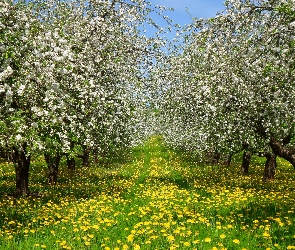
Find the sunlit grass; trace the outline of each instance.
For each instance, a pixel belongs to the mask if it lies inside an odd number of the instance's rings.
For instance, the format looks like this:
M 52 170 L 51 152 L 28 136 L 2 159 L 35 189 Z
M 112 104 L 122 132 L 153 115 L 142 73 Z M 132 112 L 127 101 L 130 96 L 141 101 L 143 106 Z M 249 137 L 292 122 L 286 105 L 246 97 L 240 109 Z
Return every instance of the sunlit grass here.
M 6 163 L 1 163 L 0 174 L 1 195 L 0 202 L 0 249 L 250 249 L 295 249 L 295 221 L 294 217 L 295 201 L 295 182 L 294 173 L 290 165 L 280 159 L 275 181 L 268 183 L 262 182 L 263 164 L 251 165 L 249 176 L 240 176 L 239 171 L 239 164 L 234 164 L 230 167 L 220 166 L 199 166 L 186 160 L 164 146 L 160 138 L 154 137 L 144 145 L 133 150 L 133 157 L 127 163 L 108 168 L 106 166 L 78 169 L 75 173 L 62 169 L 58 185 L 53 187 L 45 184 L 46 170 L 43 163 L 39 161 L 33 164 L 30 185 L 32 191 L 42 192 L 45 196 L 38 198 L 31 197 L 15 199 L 3 194 L 14 190 L 14 176 L 13 167 Z

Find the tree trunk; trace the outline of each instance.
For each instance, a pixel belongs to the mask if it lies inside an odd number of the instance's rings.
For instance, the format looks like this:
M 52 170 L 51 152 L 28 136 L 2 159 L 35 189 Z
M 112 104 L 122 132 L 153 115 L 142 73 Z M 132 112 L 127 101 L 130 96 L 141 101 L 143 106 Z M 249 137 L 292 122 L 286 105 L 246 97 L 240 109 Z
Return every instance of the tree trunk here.
M 212 164 L 218 164 L 220 159 L 221 155 L 218 151 L 215 151 L 213 155 Z
M 228 154 L 227 158 L 224 163 L 228 168 L 230 166 L 233 155 L 233 153 L 229 153 L 231 154 Z
M 90 153 L 90 149 L 89 147 L 85 147 L 83 151 L 82 160 L 82 167 L 89 167 L 90 163 L 89 164 Z
M 54 185 L 57 183 L 58 171 L 59 163 L 61 159 L 61 157 L 59 153 L 54 154 L 56 155 L 47 154 L 48 153 L 44 154 L 46 163 L 47 163 L 48 171 L 48 182 L 50 185 Z
M 29 155 L 25 155 L 27 154 L 26 149 L 26 144 L 21 145 L 24 148 L 20 149 L 14 147 L 12 153 L 12 159 L 14 164 L 16 176 L 16 189 L 15 194 L 16 196 L 27 195 L 29 194 L 29 190 L 28 185 L 29 177 L 30 157 Z
M 75 170 L 76 162 L 75 164 L 75 159 L 70 157 L 71 156 L 66 155 L 67 161 L 68 170 Z
M 283 158 L 291 163 L 295 171 L 295 149 L 294 147 L 286 146 L 284 144 L 272 137 L 269 144 L 272 149 L 273 153 Z
M 265 165 L 263 179 L 263 181 L 267 182 L 268 181 L 274 180 L 275 173 L 277 165 L 276 163 L 276 159 L 277 155 L 270 153 L 266 153 L 265 156 L 267 159 Z
M 243 156 L 241 168 L 241 173 L 245 175 L 248 175 L 249 173 L 249 166 L 251 161 L 252 155 L 252 153 L 248 151 L 245 150 L 243 154 Z

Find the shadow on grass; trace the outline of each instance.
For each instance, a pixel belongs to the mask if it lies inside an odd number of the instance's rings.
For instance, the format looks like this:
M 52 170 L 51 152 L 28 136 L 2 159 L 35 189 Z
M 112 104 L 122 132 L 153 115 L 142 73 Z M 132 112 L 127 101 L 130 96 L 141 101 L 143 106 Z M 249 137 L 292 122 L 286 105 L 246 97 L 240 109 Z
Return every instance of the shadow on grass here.
M 123 176 L 115 171 L 124 165 L 129 163 L 136 159 L 130 155 L 123 159 L 115 158 L 99 165 L 94 165 L 87 168 L 77 167 L 75 171 L 67 170 L 66 161 L 62 161 L 59 167 L 60 171 L 57 184 L 52 186 L 47 184 L 47 168 L 44 162 L 33 163 L 30 169 L 29 186 L 30 194 L 36 194 L 25 197 L 20 197 L 16 198 L 10 195 L 14 193 L 15 189 L 15 177 L 13 167 L 9 166 L 1 170 L 4 174 L 0 176 L 0 230 L 16 227 L 16 224 L 8 224 L 9 220 L 26 225 L 31 222 L 32 218 L 39 215 L 37 210 L 47 205 L 48 202 L 59 205 L 64 200 L 76 202 L 97 197 L 100 195 L 106 195 L 113 196 L 129 191 L 127 187 L 119 183 L 131 182 L 132 175 Z M 29 208 L 35 207 L 35 209 L 27 209 L 22 207 L 24 203 Z M 143 154 L 137 151 L 139 158 Z
M 35 182 L 31 183 L 30 191 L 34 193 L 36 190 L 44 196 L 40 197 L 36 197 L 32 196 L 16 198 L 11 197 L 5 194 L 14 191 L 13 187 L 11 187 L 4 189 L 0 186 L 1 191 L 0 202 L 1 207 L 0 216 L 0 229 L 5 228 L 9 228 L 15 226 L 14 224 L 8 225 L 8 221 L 14 221 L 26 225 L 31 222 L 32 218 L 38 216 L 38 209 L 48 205 L 48 203 L 59 205 L 63 201 L 72 202 L 77 202 L 90 199 L 94 199 L 101 195 L 112 196 L 116 197 L 119 195 L 130 192 L 129 188 L 123 185 L 119 185 L 122 181 L 130 182 L 132 177 L 120 175 L 110 175 L 98 176 L 93 174 L 85 175 L 82 179 L 75 173 L 71 174 L 67 174 L 72 177 L 63 176 L 59 178 L 59 182 L 57 185 L 53 186 L 37 183 L 38 189 Z M 18 202 L 27 204 L 27 207 L 36 208 L 27 210 L 18 206 Z M 87 179 L 87 185 L 85 185 L 83 178 Z M 51 205 L 48 209 L 52 208 Z

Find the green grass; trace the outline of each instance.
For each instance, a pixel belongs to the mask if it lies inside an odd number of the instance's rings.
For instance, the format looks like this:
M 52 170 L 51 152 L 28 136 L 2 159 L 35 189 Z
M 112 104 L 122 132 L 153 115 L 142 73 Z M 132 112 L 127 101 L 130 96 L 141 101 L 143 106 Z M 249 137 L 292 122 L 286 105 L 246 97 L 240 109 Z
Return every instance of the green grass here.
M 0 249 L 162 249 L 295 249 L 295 220 L 294 216 L 295 202 L 295 177 L 291 166 L 279 158 L 275 181 L 267 183 L 262 182 L 263 164 L 259 158 L 251 165 L 249 177 L 240 176 L 238 162 L 229 167 L 219 166 L 198 165 L 167 148 L 160 137 L 153 137 L 143 145 L 135 148 L 127 161 L 84 169 L 79 168 L 73 173 L 62 167 L 59 178 L 59 183 L 55 186 L 46 186 L 46 168 L 41 160 L 32 163 L 30 190 L 41 192 L 45 196 L 38 198 L 31 197 L 15 199 L 4 194 L 14 191 L 14 176 L 13 167 L 6 163 L 1 163 L 0 174 Z

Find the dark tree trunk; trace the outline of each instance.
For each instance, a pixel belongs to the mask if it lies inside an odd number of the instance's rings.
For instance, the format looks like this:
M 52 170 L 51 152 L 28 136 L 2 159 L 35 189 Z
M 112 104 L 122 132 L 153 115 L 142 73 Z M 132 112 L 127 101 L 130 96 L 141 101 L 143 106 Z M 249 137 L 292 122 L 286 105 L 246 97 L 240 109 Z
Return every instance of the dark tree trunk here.
M 245 150 L 243 154 L 241 169 L 241 173 L 245 175 L 248 175 L 249 173 L 249 166 L 251 161 L 252 155 L 252 153 L 248 151 Z
M 295 149 L 294 147 L 286 146 L 284 144 L 272 137 L 269 144 L 272 149 L 273 153 L 283 158 L 291 163 L 294 169 L 295 169 Z
M 277 165 L 276 160 L 277 155 L 271 153 L 267 153 L 265 154 L 266 160 L 265 166 L 264 170 L 263 181 L 267 182 L 268 181 L 274 180 L 275 173 Z
M 66 155 L 67 161 L 68 170 L 75 170 L 76 163 L 74 158 L 69 157 L 71 156 Z
M 58 171 L 59 163 L 61 159 L 61 157 L 59 153 L 54 154 L 56 155 L 46 154 L 44 154 L 46 163 L 47 163 L 48 171 L 48 183 L 51 185 L 55 185 L 57 182 L 58 175 Z
M 227 158 L 224 163 L 226 166 L 230 166 L 233 155 L 233 153 L 230 153 L 227 157 Z
M 24 148 L 20 149 L 14 147 L 12 151 L 12 159 L 14 164 L 16 176 L 16 189 L 15 194 L 16 196 L 27 195 L 29 194 L 29 190 L 28 185 L 29 177 L 30 157 L 31 156 L 27 155 L 26 148 L 26 144 L 21 145 Z
M 212 163 L 214 164 L 218 164 L 220 160 L 221 154 L 217 151 L 215 151 L 213 155 Z
M 89 147 L 85 147 L 83 150 L 83 155 L 81 156 L 82 160 L 82 167 L 89 167 L 90 163 L 89 164 L 90 153 L 90 149 Z

